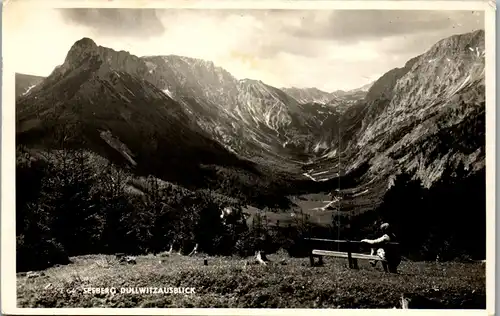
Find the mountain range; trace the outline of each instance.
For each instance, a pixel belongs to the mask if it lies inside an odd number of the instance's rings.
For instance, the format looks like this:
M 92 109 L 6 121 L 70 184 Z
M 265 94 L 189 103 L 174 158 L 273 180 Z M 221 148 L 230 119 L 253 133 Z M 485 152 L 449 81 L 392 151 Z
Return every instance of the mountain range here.
M 389 188 L 395 176 L 402 172 L 410 173 L 428 186 L 439 180 L 445 170 L 463 168 L 469 175 L 485 168 L 485 120 L 484 30 L 444 38 L 426 52 L 408 61 L 403 67 L 390 70 L 374 82 L 355 90 L 327 92 L 314 88 L 276 88 L 258 80 L 237 79 L 227 71 L 209 61 L 175 55 L 138 57 L 127 52 L 99 46 L 89 38 L 80 39 L 70 49 L 64 62 L 46 78 L 16 74 L 17 118 L 17 143 L 33 146 L 55 145 L 62 137 L 71 140 L 75 146 L 84 146 L 129 167 L 170 180 L 181 180 L 202 171 L 200 166 L 211 165 L 230 167 L 257 173 L 258 166 L 266 165 L 295 175 L 300 174 L 313 185 L 318 182 L 334 183 L 343 176 L 354 175 L 361 185 L 354 192 L 370 192 L 370 185 L 379 184 L 378 196 Z M 69 128 L 61 133 L 62 125 Z
M 153 84 L 134 73 L 140 71 L 140 66 L 145 65 L 139 58 L 98 46 L 89 39 L 83 39 L 76 42 L 71 48 L 63 64 L 58 67 L 46 78 L 17 101 L 17 123 L 16 127 L 18 143 L 32 146 L 57 146 L 64 140 L 66 146 L 85 147 L 122 165 L 132 167 L 142 172 L 173 180 L 183 181 L 197 181 L 196 176 L 200 174 L 200 165 L 221 164 L 225 166 L 237 165 L 243 167 L 249 165 L 228 151 L 199 126 L 198 122 L 184 110 L 181 104 L 175 101 Z
M 294 87 L 290 88 L 282 88 L 283 91 L 293 97 L 294 99 L 303 104 L 310 103 L 328 104 L 332 106 L 341 102 L 342 101 L 354 101 L 363 99 L 366 94 L 370 88 L 373 84 L 373 82 L 356 89 L 346 91 L 340 90 L 332 92 L 327 92 L 320 90 L 316 88 L 298 88 Z

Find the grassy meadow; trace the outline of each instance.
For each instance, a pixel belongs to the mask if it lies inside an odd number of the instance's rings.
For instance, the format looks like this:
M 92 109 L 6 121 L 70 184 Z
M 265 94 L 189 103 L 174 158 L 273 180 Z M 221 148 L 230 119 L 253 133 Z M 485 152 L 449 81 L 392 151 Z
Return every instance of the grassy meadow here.
M 268 256 L 271 262 L 268 266 L 249 264 L 252 258 L 226 257 L 206 257 L 199 254 L 191 257 L 174 254 L 168 257 L 149 255 L 137 257 L 137 264 L 121 264 L 113 255 L 90 255 L 71 258 L 72 264 L 56 266 L 46 269 L 41 277 L 29 278 L 20 272 L 17 277 L 17 287 L 18 307 L 126 307 L 219 308 L 400 308 L 400 298 L 403 293 L 417 294 L 437 300 L 445 308 L 485 308 L 485 265 L 481 263 L 462 263 L 454 262 L 444 263 L 403 261 L 399 268 L 399 274 L 385 274 L 380 266 L 373 268 L 365 261 L 360 261 L 360 270 L 350 270 L 345 259 L 326 258 L 324 266 L 310 268 L 308 258 L 290 258 L 282 251 Z M 83 288 L 144 287 L 195 287 L 195 294 L 119 294 L 83 294 Z M 209 263 L 206 267 L 203 263 L 205 257 Z

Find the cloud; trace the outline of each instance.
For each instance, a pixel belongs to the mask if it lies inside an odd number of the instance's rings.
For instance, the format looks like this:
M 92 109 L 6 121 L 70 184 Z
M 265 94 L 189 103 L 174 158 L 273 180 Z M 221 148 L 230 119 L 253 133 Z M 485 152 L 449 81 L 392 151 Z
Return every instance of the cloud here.
M 96 33 L 106 36 L 129 37 L 148 37 L 161 35 L 166 30 L 158 17 L 156 9 L 122 9 L 108 8 L 104 9 L 84 8 L 70 8 L 58 10 L 66 22 L 78 25 L 86 26 L 96 31 Z
M 298 26 L 294 28 L 290 28 L 286 31 L 296 36 L 308 38 L 315 37 L 323 38 L 343 42 L 353 42 L 377 39 L 388 37 L 397 36 L 418 34 L 456 28 L 461 28 L 465 25 L 479 25 L 484 24 L 484 16 L 483 12 L 465 11 L 412 11 L 390 10 L 339 10 L 332 11 L 327 19 L 319 20 L 310 17 L 306 19 L 302 19 L 302 23 Z
M 52 10 L 28 9 L 17 15 L 4 13 L 5 24 L 9 27 L 10 40 L 5 47 L 7 53 L 16 57 L 13 62 L 19 72 L 47 75 L 62 62 L 72 44 L 83 37 L 91 37 L 97 44 L 119 50 L 125 50 L 137 56 L 154 55 L 179 55 L 209 60 L 241 79 L 246 78 L 258 79 L 278 87 L 315 87 L 328 91 L 351 89 L 360 87 L 394 68 L 403 66 L 407 60 L 423 53 L 438 41 L 451 35 L 469 32 L 484 27 L 484 14 L 468 11 L 393 11 L 267 10 L 136 9 L 68 9 Z

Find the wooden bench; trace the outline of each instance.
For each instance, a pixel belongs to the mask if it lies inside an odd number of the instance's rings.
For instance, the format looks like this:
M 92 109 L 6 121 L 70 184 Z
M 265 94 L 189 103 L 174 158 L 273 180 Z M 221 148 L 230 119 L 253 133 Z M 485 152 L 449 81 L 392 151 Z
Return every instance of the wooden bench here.
M 317 238 L 305 238 L 309 245 L 310 256 L 310 262 L 311 266 L 315 266 L 315 257 L 319 258 L 319 264 L 323 264 L 323 256 L 328 256 L 340 258 L 348 258 L 348 264 L 350 269 L 358 269 L 358 259 L 363 260 L 368 260 L 381 261 L 385 272 L 396 272 L 397 265 L 395 266 L 390 266 L 387 261 L 377 256 L 368 254 L 360 253 L 361 249 L 366 248 L 371 249 L 372 245 L 358 241 L 321 239 Z M 397 249 L 393 249 L 399 252 L 399 247 L 399 243 L 386 243 L 383 247 L 396 247 Z M 318 248 L 330 248 L 336 244 L 337 245 L 336 250 L 315 249 Z

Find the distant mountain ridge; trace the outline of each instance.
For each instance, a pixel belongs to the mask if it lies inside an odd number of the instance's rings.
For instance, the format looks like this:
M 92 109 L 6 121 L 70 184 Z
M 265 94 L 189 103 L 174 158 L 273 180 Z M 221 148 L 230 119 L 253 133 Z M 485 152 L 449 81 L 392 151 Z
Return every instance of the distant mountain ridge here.
M 324 104 L 328 103 L 331 99 L 336 97 L 330 93 L 320 90 L 316 88 L 300 88 L 292 87 L 290 88 L 282 88 L 282 90 L 288 94 L 293 97 L 300 103 L 320 103 Z
M 333 92 L 326 92 L 316 88 L 299 88 L 295 87 L 289 88 L 282 88 L 283 91 L 295 98 L 298 102 L 303 104 L 310 103 L 326 104 L 333 107 L 346 108 L 354 101 L 363 99 L 373 84 L 373 82 L 354 89 L 345 91 L 343 90 L 337 90 Z M 344 111 L 342 110 L 336 109 L 336 111 Z

